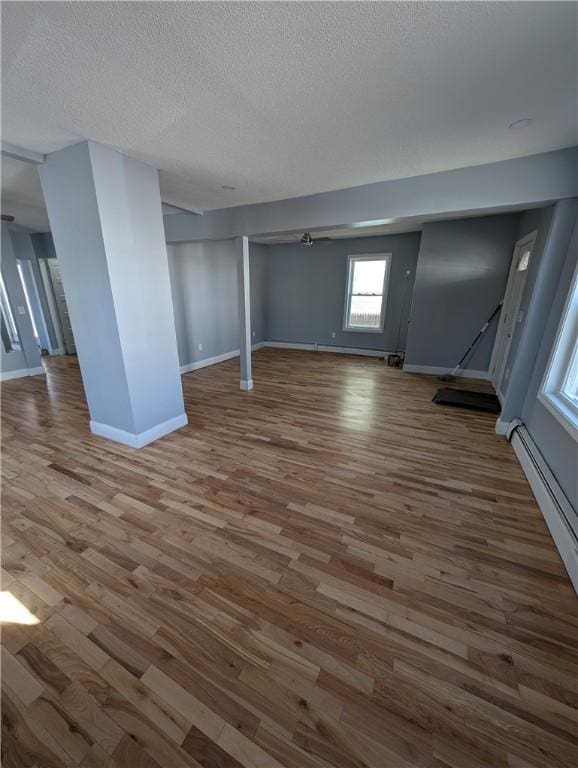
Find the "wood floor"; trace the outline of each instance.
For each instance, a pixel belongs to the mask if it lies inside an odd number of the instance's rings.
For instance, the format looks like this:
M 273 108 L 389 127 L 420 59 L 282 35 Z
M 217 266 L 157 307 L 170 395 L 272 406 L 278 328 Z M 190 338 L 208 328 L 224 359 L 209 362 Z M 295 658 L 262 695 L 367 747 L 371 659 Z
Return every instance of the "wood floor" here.
M 510 446 L 493 434 L 494 417 L 433 405 L 436 380 L 388 368 L 377 359 L 264 349 L 254 355 L 255 390 L 244 394 L 238 390 L 238 360 L 183 376 L 189 426 L 139 451 L 90 436 L 78 369 L 73 358 L 50 358 L 48 375 L 3 383 L 3 586 L 39 623 L 3 625 L 3 767 L 236 768 L 405 768 L 545 768 L 578 766 L 578 602 Z

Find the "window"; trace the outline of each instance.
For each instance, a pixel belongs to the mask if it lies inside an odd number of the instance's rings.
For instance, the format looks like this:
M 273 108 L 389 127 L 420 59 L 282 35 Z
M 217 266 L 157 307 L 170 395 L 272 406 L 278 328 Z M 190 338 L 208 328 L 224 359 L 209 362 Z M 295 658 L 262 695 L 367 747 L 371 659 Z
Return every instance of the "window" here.
M 552 355 L 544 379 L 539 397 L 541 401 L 569 432 L 578 440 L 578 268 L 575 273 L 558 332 Z
M 388 281 L 391 254 L 376 254 L 372 255 L 348 256 L 348 273 L 345 304 L 344 331 L 382 332 L 384 327 L 386 290 Z

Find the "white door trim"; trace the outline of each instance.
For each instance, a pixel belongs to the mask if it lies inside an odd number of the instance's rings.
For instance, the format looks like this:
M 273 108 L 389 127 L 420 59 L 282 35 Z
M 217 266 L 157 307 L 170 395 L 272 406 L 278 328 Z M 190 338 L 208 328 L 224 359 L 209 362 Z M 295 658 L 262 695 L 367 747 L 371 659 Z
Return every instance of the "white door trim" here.
M 510 334 L 510 338 L 506 342 L 501 359 L 499 362 L 497 357 L 504 333 L 502 318 L 506 315 L 513 317 L 517 317 L 524 293 L 529 267 L 524 273 L 520 290 L 518 295 L 515 299 L 513 291 L 520 251 L 529 248 L 533 254 L 538 230 L 534 230 L 516 242 L 514 247 L 508 280 L 501 310 L 489 368 L 489 377 L 501 401 L 503 396 L 501 385 L 513 338 L 514 331 Z M 511 306 L 514 299 L 517 306 Z

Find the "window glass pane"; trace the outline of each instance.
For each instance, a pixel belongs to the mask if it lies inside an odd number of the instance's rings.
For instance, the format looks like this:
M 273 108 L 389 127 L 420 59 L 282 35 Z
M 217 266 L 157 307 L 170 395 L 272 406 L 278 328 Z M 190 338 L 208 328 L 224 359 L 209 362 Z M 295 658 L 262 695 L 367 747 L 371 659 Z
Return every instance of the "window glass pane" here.
M 371 260 L 355 261 L 353 268 L 353 279 L 352 294 L 382 294 L 383 288 L 385 269 L 385 260 L 381 259 L 379 260 Z
M 357 296 L 353 295 L 351 299 L 349 325 L 353 327 L 366 327 L 379 329 L 381 316 L 382 296 Z

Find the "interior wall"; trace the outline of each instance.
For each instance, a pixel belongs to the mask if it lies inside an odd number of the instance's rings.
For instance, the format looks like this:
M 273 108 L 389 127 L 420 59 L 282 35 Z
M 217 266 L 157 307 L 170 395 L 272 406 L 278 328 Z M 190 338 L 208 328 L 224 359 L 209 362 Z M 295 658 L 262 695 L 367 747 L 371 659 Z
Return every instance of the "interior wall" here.
M 233 240 L 218 241 L 185 243 L 168 247 L 169 266 L 180 366 L 186 366 L 239 350 L 239 329 L 236 252 Z M 257 344 L 265 339 L 265 276 L 264 247 L 251 244 L 250 259 L 251 311 L 252 341 Z
M 420 239 L 420 234 L 416 232 L 398 235 L 335 240 L 328 244 L 319 244 L 306 248 L 296 243 L 267 246 L 267 336 L 270 341 L 297 343 L 317 343 L 323 345 L 394 351 L 402 351 L 405 347 L 405 341 Z M 392 257 L 388 288 L 384 329 L 383 333 L 369 333 L 343 330 L 348 261 L 348 255 L 368 254 L 391 253 Z
M 424 225 L 419 253 L 413 303 L 406 352 L 406 364 L 434 368 L 454 368 L 478 332 L 504 295 L 519 223 L 519 213 L 432 223 Z M 471 371 L 488 372 L 496 331 L 496 318 L 465 366 Z

